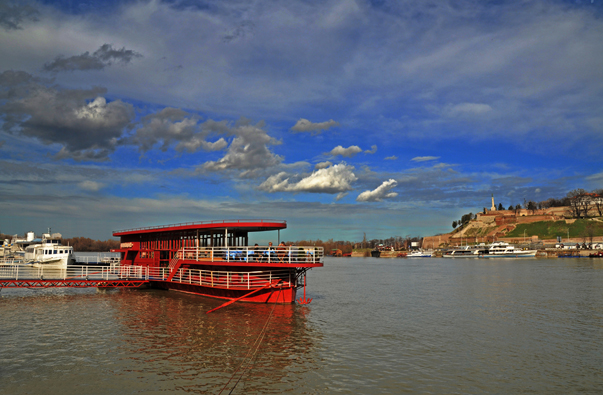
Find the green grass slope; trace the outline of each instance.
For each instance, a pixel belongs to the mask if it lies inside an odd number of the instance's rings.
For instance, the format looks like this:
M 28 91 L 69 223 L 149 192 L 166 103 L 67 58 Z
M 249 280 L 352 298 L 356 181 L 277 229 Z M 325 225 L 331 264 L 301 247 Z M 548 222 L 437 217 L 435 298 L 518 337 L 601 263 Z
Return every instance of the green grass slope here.
M 536 235 L 541 239 L 554 239 L 560 236 L 564 238 L 568 238 L 568 229 L 570 238 L 597 236 L 603 236 L 603 222 L 584 219 L 578 219 L 573 223 L 569 224 L 564 221 L 544 221 L 525 224 L 518 224 L 514 230 L 506 234 L 505 237 L 519 237 Z

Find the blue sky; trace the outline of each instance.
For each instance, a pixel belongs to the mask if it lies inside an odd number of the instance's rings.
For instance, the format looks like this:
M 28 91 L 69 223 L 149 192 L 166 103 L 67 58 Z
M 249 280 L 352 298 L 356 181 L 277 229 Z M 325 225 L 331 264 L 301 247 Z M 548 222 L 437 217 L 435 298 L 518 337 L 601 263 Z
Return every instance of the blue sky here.
M 397 236 L 424 236 L 451 231 L 451 221 L 489 206 L 491 194 L 505 206 L 565 196 L 570 189 L 603 189 L 603 2 L 599 1 L 284 1 L 130 1 L 0 2 L 0 232 L 12 234 L 53 229 L 68 237 L 81 236 L 107 240 L 115 229 L 202 220 L 266 218 L 287 220 L 289 228 L 281 234 L 286 240 L 313 239 L 359 240 Z

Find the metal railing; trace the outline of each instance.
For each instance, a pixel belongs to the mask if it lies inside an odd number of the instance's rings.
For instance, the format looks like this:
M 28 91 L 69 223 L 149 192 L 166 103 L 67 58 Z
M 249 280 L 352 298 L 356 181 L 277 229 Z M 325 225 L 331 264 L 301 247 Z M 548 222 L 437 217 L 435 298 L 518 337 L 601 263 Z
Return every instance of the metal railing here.
M 179 268 L 169 282 L 198 285 L 210 287 L 218 287 L 232 289 L 250 289 L 264 286 L 280 279 L 283 286 L 296 286 L 296 282 L 295 273 L 288 269 L 273 270 L 267 271 L 228 271 L 193 269 L 185 269 Z M 170 274 L 170 268 L 144 268 L 148 270 L 146 279 L 150 281 L 167 281 Z M 122 266 L 121 269 L 127 269 L 129 266 Z
M 174 256 L 179 259 L 200 261 L 223 262 L 269 263 L 281 263 L 288 264 L 313 263 L 311 264 L 321 263 L 324 258 L 324 247 L 288 246 L 278 246 L 274 247 L 262 246 L 239 246 L 237 247 L 189 247 L 178 250 Z
M 4 266 L 0 266 L 0 279 L 11 280 L 29 279 L 52 280 L 116 280 L 126 278 L 130 278 L 126 275 L 131 274 L 133 279 L 144 279 L 146 268 L 141 266 L 131 267 L 124 273 L 122 273 L 122 266 L 104 267 L 78 266 L 68 266 L 67 268 L 37 267 L 30 265 L 8 265 Z

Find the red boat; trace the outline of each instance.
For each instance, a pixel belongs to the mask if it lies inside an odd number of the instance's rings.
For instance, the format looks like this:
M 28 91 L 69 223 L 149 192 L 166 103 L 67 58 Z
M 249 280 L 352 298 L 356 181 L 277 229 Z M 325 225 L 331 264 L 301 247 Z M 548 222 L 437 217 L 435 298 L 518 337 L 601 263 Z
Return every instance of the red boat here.
M 148 278 L 150 287 L 173 290 L 216 298 L 266 303 L 295 303 L 297 289 L 305 287 L 307 270 L 323 266 L 324 251 L 322 247 L 272 245 L 266 246 L 248 246 L 249 232 L 278 231 L 287 227 L 286 221 L 270 220 L 224 220 L 175 224 L 115 231 L 112 235 L 121 238 L 120 248 L 112 251 L 121 253 L 120 265 L 122 271 L 135 273 Z M 304 299 L 300 299 L 301 304 L 306 302 L 304 293 Z

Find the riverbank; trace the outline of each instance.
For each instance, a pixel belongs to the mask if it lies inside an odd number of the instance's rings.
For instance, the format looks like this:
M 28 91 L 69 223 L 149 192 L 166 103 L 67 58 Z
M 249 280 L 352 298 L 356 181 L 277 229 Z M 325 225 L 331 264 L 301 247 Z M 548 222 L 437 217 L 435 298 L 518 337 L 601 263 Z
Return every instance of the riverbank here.
M 583 258 L 589 258 L 589 255 L 597 253 L 603 250 L 575 250 L 553 249 L 541 249 L 537 251 L 536 258 L 564 258 L 568 257 Z M 399 253 L 408 253 L 405 251 L 382 251 L 380 258 L 398 258 Z M 366 257 L 364 251 L 353 251 L 351 256 L 357 258 Z M 438 258 L 442 257 L 442 250 L 437 250 L 434 254 L 433 258 Z

